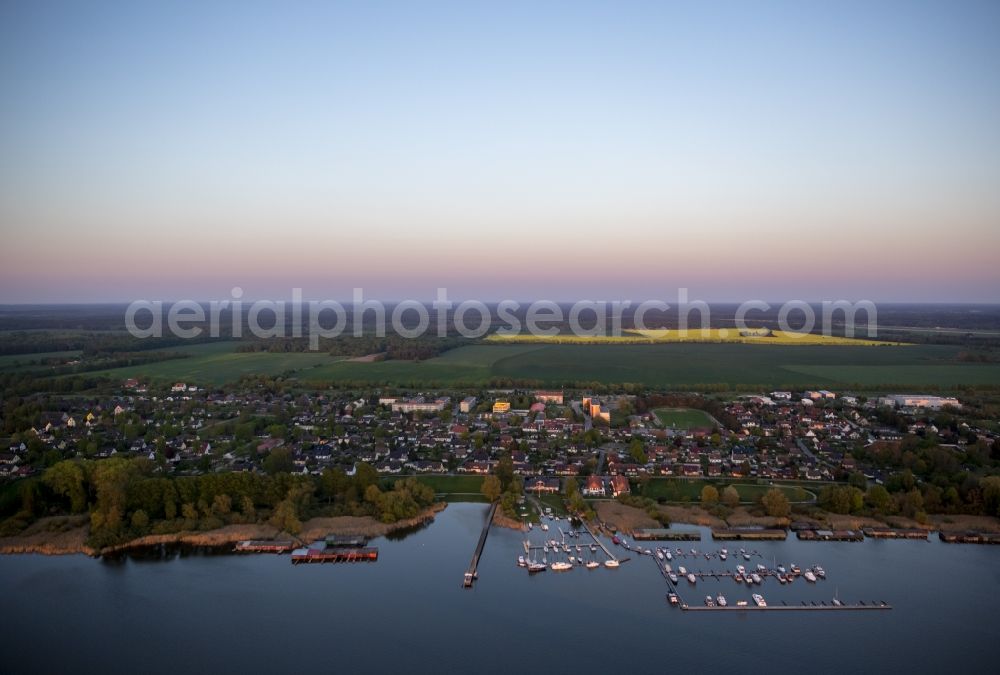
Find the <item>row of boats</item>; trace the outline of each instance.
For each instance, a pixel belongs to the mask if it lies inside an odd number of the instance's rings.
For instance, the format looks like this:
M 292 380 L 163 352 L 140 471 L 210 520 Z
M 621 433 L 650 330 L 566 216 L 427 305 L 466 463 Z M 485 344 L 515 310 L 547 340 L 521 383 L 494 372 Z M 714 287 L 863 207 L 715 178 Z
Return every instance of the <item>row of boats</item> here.
M 656 556 L 661 560 L 671 561 L 675 558 L 687 558 L 685 557 L 699 558 L 703 556 L 707 561 L 716 558 L 722 561 L 728 560 L 730 553 L 725 547 L 718 551 L 700 552 L 694 548 L 689 551 L 685 551 L 679 547 L 674 550 L 667 548 L 656 548 Z M 732 554 L 735 557 L 742 557 L 745 561 L 749 561 L 752 556 L 761 556 L 757 551 L 749 551 L 742 548 Z M 628 547 L 624 540 L 620 540 L 621 544 Z
M 705 605 L 708 607 L 728 607 L 728 601 L 722 593 L 714 597 L 708 594 L 705 598 Z M 768 605 L 762 595 L 756 593 L 752 595 L 752 599 L 756 606 L 761 607 L 765 607 Z M 678 605 L 680 602 L 679 596 L 675 591 L 671 590 L 667 595 L 669 602 L 674 605 Z M 743 607 L 748 605 L 747 600 L 739 600 L 735 603 L 737 607 Z
M 751 585 L 761 585 L 767 576 L 773 576 L 783 585 L 794 581 L 795 577 L 801 576 L 808 581 L 814 583 L 819 579 L 826 579 L 826 572 L 819 564 L 803 571 L 793 563 L 787 571 L 783 565 L 777 565 L 775 570 L 769 570 L 766 566 L 758 564 L 756 570 L 749 570 L 742 565 L 737 565 L 735 574 L 733 574 L 734 581 Z M 670 582 L 676 586 L 680 577 L 684 577 L 692 584 L 697 584 L 697 574 L 688 571 L 684 566 L 679 566 L 675 573 L 670 564 L 665 564 L 664 569 Z
M 539 562 L 525 558 L 525 556 L 518 556 L 517 563 L 519 567 L 527 568 L 529 573 L 535 573 L 544 571 L 548 569 L 554 571 L 566 571 L 570 570 L 575 566 L 580 566 L 590 569 L 596 569 L 603 565 L 595 560 L 584 561 L 583 557 L 579 558 L 570 555 L 568 561 L 555 561 L 548 564 L 545 557 Z M 620 566 L 620 562 L 614 558 L 604 561 L 603 566 L 610 569 L 616 568 Z

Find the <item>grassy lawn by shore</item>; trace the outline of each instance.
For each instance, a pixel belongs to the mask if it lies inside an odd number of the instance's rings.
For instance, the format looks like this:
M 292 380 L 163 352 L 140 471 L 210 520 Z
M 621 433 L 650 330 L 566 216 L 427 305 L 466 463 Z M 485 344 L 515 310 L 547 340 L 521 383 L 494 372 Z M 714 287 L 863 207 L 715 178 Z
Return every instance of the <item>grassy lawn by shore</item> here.
M 738 480 L 717 481 L 698 479 L 652 478 L 644 485 L 633 483 L 633 492 L 642 496 L 670 502 L 699 502 L 703 488 L 707 485 L 715 486 L 720 492 L 728 485 L 733 485 L 739 494 L 742 503 L 754 503 L 770 489 L 776 488 L 783 492 L 790 502 L 811 502 L 814 498 L 813 493 L 799 486 L 787 485 L 762 485 L 742 483 Z

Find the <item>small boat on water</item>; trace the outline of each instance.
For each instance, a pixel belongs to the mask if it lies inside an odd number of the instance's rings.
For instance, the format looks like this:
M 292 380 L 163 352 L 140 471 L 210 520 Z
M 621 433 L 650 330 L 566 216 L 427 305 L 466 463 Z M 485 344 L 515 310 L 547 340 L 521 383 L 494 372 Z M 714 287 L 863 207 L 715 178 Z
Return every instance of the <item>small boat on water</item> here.
M 796 564 L 792 563 L 790 566 L 790 570 L 792 574 L 797 575 L 801 574 L 801 570 Z
M 816 577 L 823 579 L 825 580 L 826 574 L 824 569 L 818 565 L 813 567 L 813 571 Z
M 687 575 L 687 579 L 690 583 L 695 584 L 696 584 L 697 580 L 694 574 L 692 573 L 688 573 Z
M 564 571 L 572 569 L 572 564 L 565 562 L 560 561 L 556 562 L 552 562 L 549 566 L 552 571 Z
M 744 607 L 748 605 L 748 602 L 745 600 L 738 600 L 736 604 L 739 607 Z
M 618 545 L 622 542 L 621 541 L 617 536 L 613 536 L 612 539 L 613 544 Z
M 762 595 L 758 594 L 753 594 L 752 597 L 755 603 L 759 607 L 765 607 L 768 605 Z
M 668 591 L 667 597 L 670 603 L 676 605 L 679 601 L 678 595 L 673 591 Z
M 659 560 L 664 560 L 664 553 L 662 549 L 658 548 L 656 550 L 656 554 Z
M 758 585 L 762 584 L 762 577 L 757 573 L 752 573 L 750 578 L 753 582 L 754 583 Z
M 678 582 L 678 577 L 675 573 L 671 572 L 668 573 L 668 578 L 672 584 L 676 585 Z
M 683 566 L 679 566 L 678 570 L 681 575 L 686 575 L 687 573 L 687 571 L 685 567 Z
M 786 570 L 784 566 L 782 565 L 778 565 L 776 569 L 777 569 L 777 572 L 781 574 L 785 574 Z
M 766 566 L 762 564 L 758 564 L 756 568 L 759 573 L 763 573 L 767 571 L 767 570 Z
M 591 560 L 593 561 L 589 561 L 584 565 L 588 569 L 595 569 L 599 567 L 600 565 L 601 564 L 596 561 Z
M 745 567 L 742 565 L 737 565 L 737 573 L 743 577 L 746 573 Z
M 811 570 L 807 570 L 803 575 L 803 576 L 807 581 L 812 582 L 816 582 L 817 579 L 815 575 Z
M 787 582 L 786 576 L 783 574 L 777 574 L 776 577 L 780 584 L 785 585 Z
M 713 607 L 715 606 L 715 602 L 711 595 L 707 595 L 705 599 L 705 605 L 708 607 Z
M 722 561 L 726 561 L 728 557 L 728 553 L 724 548 L 719 554 L 720 560 Z
M 533 573 L 544 572 L 547 568 L 547 564 L 533 562 L 528 565 L 528 570 L 529 574 L 535 574 Z
M 611 559 L 604 562 L 604 566 L 607 568 L 616 568 L 620 565 L 619 561 L 614 559 Z
M 696 549 L 692 548 L 690 551 L 691 555 L 693 556 L 697 555 L 697 553 Z
M 665 559 L 669 561 L 673 559 L 671 553 L 669 549 L 668 548 L 665 552 Z
M 526 567 L 527 563 L 524 557 L 525 556 L 518 556 L 517 563 L 518 567 Z
M 745 552 L 742 555 L 745 561 L 749 561 L 750 559 L 750 554 Z
M 716 599 L 717 603 L 720 607 L 726 607 L 727 605 L 727 601 L 725 597 L 720 593 L 717 597 Z

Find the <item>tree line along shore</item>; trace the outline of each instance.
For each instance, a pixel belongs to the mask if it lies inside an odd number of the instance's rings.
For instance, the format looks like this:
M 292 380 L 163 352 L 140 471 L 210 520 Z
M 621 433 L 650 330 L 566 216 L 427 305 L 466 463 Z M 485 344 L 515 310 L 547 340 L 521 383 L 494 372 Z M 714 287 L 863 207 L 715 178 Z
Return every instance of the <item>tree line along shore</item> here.
M 304 541 L 336 533 L 378 536 L 425 522 L 443 507 L 432 488 L 412 478 L 386 482 L 370 465 L 359 463 L 351 476 L 338 469 L 328 469 L 318 476 L 284 473 L 226 473 L 189 476 L 164 476 L 155 472 L 155 464 L 143 458 L 113 458 L 102 460 L 64 460 L 47 469 L 38 479 L 22 481 L 20 488 L 21 510 L 0 524 L 0 552 L 79 553 L 98 554 L 167 542 L 216 547 L 244 539 L 284 537 Z

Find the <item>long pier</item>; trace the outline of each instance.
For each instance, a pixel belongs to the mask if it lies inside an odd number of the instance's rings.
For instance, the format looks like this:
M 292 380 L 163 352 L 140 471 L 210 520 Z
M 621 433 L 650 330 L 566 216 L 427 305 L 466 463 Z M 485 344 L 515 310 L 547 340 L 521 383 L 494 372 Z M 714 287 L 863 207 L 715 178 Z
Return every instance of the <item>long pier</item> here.
M 490 507 L 483 529 L 479 538 L 477 546 L 474 552 L 468 569 L 465 573 L 463 579 L 463 586 L 467 588 L 472 587 L 474 581 L 477 577 L 477 567 L 496 511 L 498 507 L 498 502 L 494 502 Z
M 717 605 L 713 606 L 690 606 L 682 602 L 680 608 L 685 611 L 808 611 L 849 610 L 891 610 L 892 606 L 884 602 L 874 602 L 867 604 L 863 602 L 857 603 L 847 603 L 835 604 L 815 603 L 809 604 L 804 602 L 800 605 L 788 604 L 759 606 L 755 605 L 736 606 L 730 605 L 723 607 Z
M 581 519 L 581 524 L 594 541 L 605 553 L 609 559 L 613 560 L 617 559 L 599 538 L 596 537 L 589 527 L 585 521 Z
M 754 604 L 718 606 L 720 605 L 689 605 L 680 594 L 679 585 L 670 581 L 665 564 L 653 556 L 652 558 L 670 590 L 676 597 L 678 607 L 684 611 L 814 611 L 841 610 L 887 610 L 892 609 L 891 605 L 883 601 L 861 602 L 856 603 L 803 601 L 799 604 L 789 604 L 785 603 L 773 605 L 758 606 Z M 735 575 L 727 572 L 715 573 L 692 572 L 697 578 L 713 577 L 717 579 L 721 577 L 734 577 Z M 770 570 L 765 573 L 757 573 L 763 576 L 774 575 Z

